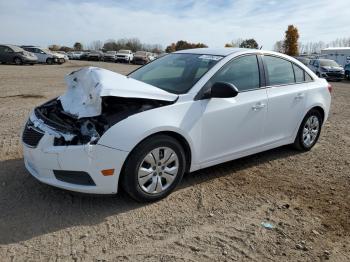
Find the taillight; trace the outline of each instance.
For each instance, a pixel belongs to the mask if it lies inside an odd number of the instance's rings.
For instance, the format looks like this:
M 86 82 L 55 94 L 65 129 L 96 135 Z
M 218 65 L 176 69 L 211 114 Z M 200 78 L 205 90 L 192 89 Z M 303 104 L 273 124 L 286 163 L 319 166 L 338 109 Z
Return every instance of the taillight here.
M 329 92 L 332 93 L 333 88 L 331 84 L 327 84 L 329 85 L 327 87 Z

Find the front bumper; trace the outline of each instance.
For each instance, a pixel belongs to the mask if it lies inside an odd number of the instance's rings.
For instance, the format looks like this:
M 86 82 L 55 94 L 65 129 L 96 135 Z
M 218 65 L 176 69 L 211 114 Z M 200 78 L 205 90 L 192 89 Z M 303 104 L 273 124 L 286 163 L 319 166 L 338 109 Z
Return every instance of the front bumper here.
M 115 60 L 118 61 L 129 61 L 129 57 L 125 56 L 118 56 L 120 57 L 117 56 Z
M 321 77 L 325 78 L 329 80 L 343 80 L 345 77 L 345 73 L 341 73 L 325 72 L 321 72 Z
M 115 57 L 113 56 L 104 56 L 104 61 L 115 61 Z
M 27 169 L 35 178 L 44 183 L 57 187 L 68 190 L 85 193 L 100 194 L 113 194 L 117 193 L 120 171 L 129 152 L 122 151 L 99 145 L 92 145 L 88 144 L 84 145 L 68 146 L 53 146 L 55 135 L 51 134 L 46 130 L 43 136 L 36 147 L 29 146 L 23 143 L 23 148 L 24 162 Z M 77 173 L 87 173 L 91 178 L 93 183 L 89 185 L 74 182 L 74 179 L 66 179 L 71 182 L 67 182 L 57 177 L 57 171 L 65 171 L 66 174 L 72 173 L 72 176 Z M 109 176 L 103 176 L 101 171 L 105 169 L 114 169 L 114 174 Z M 31 120 L 35 121 L 32 115 Z
M 100 59 L 100 57 L 96 56 L 89 56 L 88 59 L 89 60 L 99 61 Z

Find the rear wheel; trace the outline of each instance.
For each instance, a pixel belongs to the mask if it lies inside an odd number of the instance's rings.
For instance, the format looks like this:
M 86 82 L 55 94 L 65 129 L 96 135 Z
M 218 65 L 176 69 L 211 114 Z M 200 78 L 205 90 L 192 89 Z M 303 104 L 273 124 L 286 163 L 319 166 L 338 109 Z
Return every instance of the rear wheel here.
M 315 145 L 318 140 L 321 131 L 322 123 L 323 120 L 321 115 L 319 111 L 314 109 L 312 109 L 307 113 L 302 122 L 299 128 L 299 130 L 296 138 L 293 144 L 296 149 L 303 151 L 308 151 Z
M 123 188 L 131 197 L 140 202 L 148 202 L 160 200 L 171 193 L 181 180 L 185 170 L 186 160 L 184 150 L 177 140 L 167 135 L 157 135 L 149 138 L 139 144 L 131 153 L 126 162 L 121 182 Z
M 14 63 L 17 65 L 22 65 L 23 63 L 22 59 L 18 57 L 14 58 Z
M 350 80 L 350 71 L 345 71 L 345 78 L 349 80 Z

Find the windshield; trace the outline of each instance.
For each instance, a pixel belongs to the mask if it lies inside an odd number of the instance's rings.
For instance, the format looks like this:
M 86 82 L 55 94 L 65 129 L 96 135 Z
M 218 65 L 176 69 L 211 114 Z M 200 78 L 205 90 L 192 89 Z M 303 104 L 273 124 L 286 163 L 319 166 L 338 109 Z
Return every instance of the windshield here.
M 129 54 L 129 51 L 127 50 L 119 50 L 119 52 L 117 53 Z
M 116 54 L 116 51 L 108 51 L 105 53 L 109 54 L 113 54 L 111 55 Z
M 211 68 L 222 58 L 222 56 L 218 56 L 194 54 L 169 54 L 150 63 L 131 73 L 129 77 L 157 87 L 171 93 L 180 94 L 184 94 Z
M 323 66 L 338 67 L 340 66 L 334 61 L 332 60 L 320 60 L 320 65 Z

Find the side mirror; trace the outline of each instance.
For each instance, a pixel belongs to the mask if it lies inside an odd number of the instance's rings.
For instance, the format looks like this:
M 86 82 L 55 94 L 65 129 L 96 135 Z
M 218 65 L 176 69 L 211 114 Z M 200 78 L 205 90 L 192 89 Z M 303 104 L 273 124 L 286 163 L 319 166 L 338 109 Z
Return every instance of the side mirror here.
M 232 84 L 227 82 L 217 82 L 213 84 L 209 92 L 210 92 L 207 96 L 207 98 L 230 98 L 235 97 L 237 96 L 239 92 L 237 88 Z

